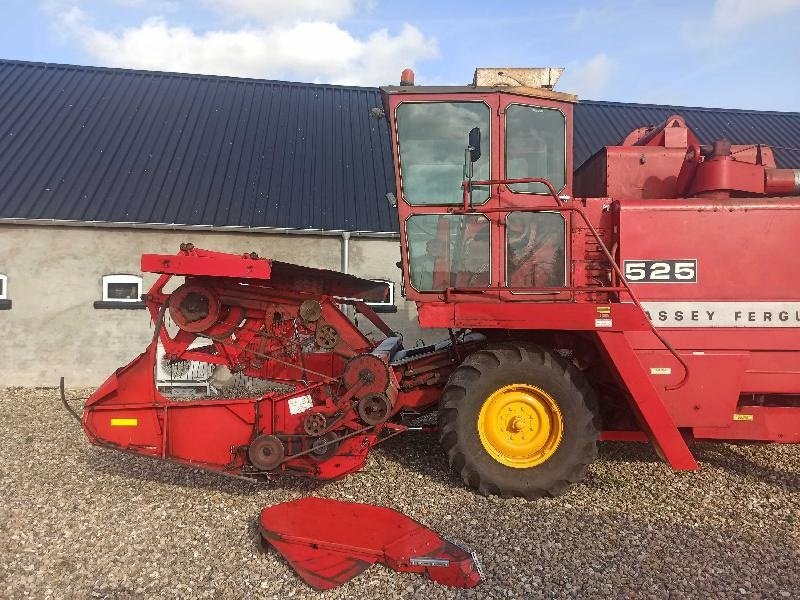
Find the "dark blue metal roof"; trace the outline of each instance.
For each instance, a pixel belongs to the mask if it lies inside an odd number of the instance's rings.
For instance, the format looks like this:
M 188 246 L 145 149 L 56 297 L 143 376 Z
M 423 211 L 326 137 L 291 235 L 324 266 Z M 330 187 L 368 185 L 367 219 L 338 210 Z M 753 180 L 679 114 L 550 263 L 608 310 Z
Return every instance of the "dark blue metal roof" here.
M 328 230 L 333 231 L 396 232 L 398 218 L 384 196 L 395 188 L 387 121 L 371 118 L 369 109 L 382 105 L 378 89 L 36 63 L 0 60 L 0 219 Z M 575 109 L 575 167 L 606 145 L 617 144 L 632 128 L 659 123 L 674 112 L 683 115 L 705 144 L 723 136 L 736 144 L 763 143 L 773 145 L 779 166 L 800 166 L 800 114 L 583 101 Z
M 5 61 L 0 61 L 0 218 L 283 228 L 387 232 L 397 230 L 396 215 L 384 195 L 395 187 L 387 123 L 370 116 L 370 108 L 381 105 L 379 90 L 375 89 Z
M 800 168 L 800 113 L 674 106 L 594 101 L 581 101 L 574 108 L 574 162 L 576 168 L 605 146 L 619 144 L 629 132 L 639 127 L 659 124 L 675 113 L 682 116 L 704 145 L 719 139 L 726 139 L 735 144 L 750 144 L 763 143 L 773 147 L 777 166 L 781 168 Z

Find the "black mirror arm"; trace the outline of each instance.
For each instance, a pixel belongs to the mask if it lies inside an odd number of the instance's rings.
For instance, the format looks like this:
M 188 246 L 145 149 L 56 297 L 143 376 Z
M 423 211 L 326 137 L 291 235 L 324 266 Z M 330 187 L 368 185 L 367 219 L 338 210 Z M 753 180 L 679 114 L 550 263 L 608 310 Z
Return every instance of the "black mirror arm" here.
M 473 148 L 468 145 L 465 149 L 463 181 L 462 182 L 462 188 L 464 191 L 464 203 L 465 209 L 468 205 L 471 209 L 472 203 L 472 180 L 474 173 L 474 167 L 471 159 Z

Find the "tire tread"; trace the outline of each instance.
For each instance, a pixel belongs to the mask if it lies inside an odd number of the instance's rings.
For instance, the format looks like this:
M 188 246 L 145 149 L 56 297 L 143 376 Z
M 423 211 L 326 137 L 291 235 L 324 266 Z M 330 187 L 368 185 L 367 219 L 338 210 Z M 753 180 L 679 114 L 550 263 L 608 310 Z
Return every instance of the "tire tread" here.
M 544 496 L 556 496 L 562 494 L 572 485 L 583 479 L 590 463 L 596 458 L 600 424 L 599 411 L 594 393 L 583 375 L 571 364 L 558 354 L 534 344 L 526 343 L 502 342 L 474 352 L 453 372 L 443 392 L 439 410 L 440 442 L 447 455 L 449 464 L 460 476 L 466 485 L 477 490 L 482 495 L 496 494 L 504 497 L 521 496 L 530 500 Z M 567 465 L 564 473 L 544 489 L 537 488 L 523 489 L 512 486 L 500 487 L 488 474 L 482 473 L 468 458 L 459 439 L 458 417 L 460 410 L 464 410 L 470 387 L 482 377 L 487 370 L 501 368 L 505 365 L 517 365 L 521 363 L 530 363 L 544 367 L 564 382 L 574 401 L 583 406 L 581 417 L 575 425 L 576 434 L 587 441 L 578 448 L 575 464 Z

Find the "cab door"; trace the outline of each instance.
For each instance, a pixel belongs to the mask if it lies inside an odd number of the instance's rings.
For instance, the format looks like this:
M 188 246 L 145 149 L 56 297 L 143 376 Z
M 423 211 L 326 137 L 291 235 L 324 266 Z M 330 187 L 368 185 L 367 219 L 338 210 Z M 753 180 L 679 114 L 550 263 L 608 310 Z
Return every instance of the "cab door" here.
M 486 209 L 497 206 L 497 185 L 476 186 L 473 195 L 473 211 L 467 214 L 460 210 L 463 204 L 462 183 L 468 131 L 477 126 L 482 133 L 482 157 L 473 166 L 475 180 L 493 180 L 499 177 L 500 167 L 496 150 L 499 137 L 498 93 L 490 92 L 481 94 L 412 94 L 390 97 L 389 106 L 392 116 L 398 199 L 397 205 L 401 229 L 401 242 L 407 298 L 419 301 L 492 299 L 497 299 L 496 256 L 492 253 L 498 234 L 498 214 Z
M 496 278 L 502 299 L 513 301 L 568 301 L 573 299 L 571 259 L 572 213 L 558 210 L 559 206 L 544 184 L 538 183 L 509 183 L 496 186 L 496 195 L 499 211 L 497 224 L 499 233 L 496 237 L 493 254 L 496 258 Z M 500 127 L 498 144 L 501 179 L 546 178 L 552 183 L 559 196 L 571 196 L 572 182 L 571 135 L 572 105 L 568 103 L 501 93 L 499 100 Z

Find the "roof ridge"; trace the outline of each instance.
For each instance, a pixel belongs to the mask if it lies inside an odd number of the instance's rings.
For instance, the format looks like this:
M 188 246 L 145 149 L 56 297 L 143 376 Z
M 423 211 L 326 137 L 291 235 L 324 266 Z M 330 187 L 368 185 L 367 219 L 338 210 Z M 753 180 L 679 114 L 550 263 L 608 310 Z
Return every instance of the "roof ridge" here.
M 598 105 L 647 108 L 669 108 L 710 112 L 717 112 L 753 113 L 764 114 L 789 115 L 796 115 L 800 116 L 800 112 L 796 111 L 783 111 L 752 109 L 709 107 L 645 103 L 614 101 L 590 100 L 581 99 L 579 103 L 586 105 Z
M 12 65 L 26 67 L 57 69 L 66 69 L 87 72 L 107 72 L 123 74 L 132 74 L 207 80 L 220 80 L 235 81 L 247 83 L 316 88 L 328 88 L 372 92 L 378 92 L 380 87 L 346 85 L 278 80 L 222 75 L 217 75 L 197 73 L 187 73 L 172 71 L 161 71 L 142 69 L 134 69 L 118 67 L 109 67 L 38 61 L 30 61 L 15 59 L 0 58 L 0 65 Z

